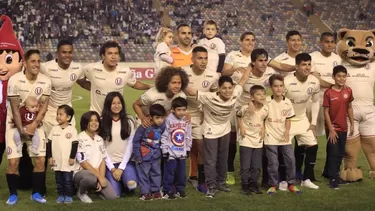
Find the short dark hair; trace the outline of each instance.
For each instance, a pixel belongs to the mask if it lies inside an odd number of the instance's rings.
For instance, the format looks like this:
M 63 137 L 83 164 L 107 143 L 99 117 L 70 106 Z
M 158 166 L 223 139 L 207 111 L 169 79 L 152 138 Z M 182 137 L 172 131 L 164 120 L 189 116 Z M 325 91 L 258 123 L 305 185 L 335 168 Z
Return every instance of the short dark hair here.
M 187 107 L 188 103 L 186 99 L 181 97 L 176 97 L 178 98 L 173 99 L 171 103 L 172 110 L 173 109 L 180 107 Z
M 158 116 L 164 116 L 166 115 L 166 111 L 164 107 L 162 105 L 158 104 L 154 104 L 150 106 L 149 111 L 151 117 Z
M 37 49 L 31 49 L 27 51 L 24 56 L 25 57 L 25 61 L 27 61 L 33 54 L 37 54 L 40 55 L 40 51 Z
M 204 26 L 209 25 L 214 25 L 218 31 L 219 29 L 217 23 L 213 20 L 208 20 L 204 22 Z
M 64 104 L 59 106 L 58 105 L 58 110 L 63 109 L 66 114 L 66 115 L 71 117 L 69 121 L 67 122 L 71 122 L 74 117 L 74 110 L 71 106 Z
M 344 66 L 340 65 L 338 65 L 334 67 L 333 70 L 333 76 L 334 76 L 339 73 L 341 72 L 347 74 L 347 70 Z
M 229 76 L 221 76 L 218 81 L 218 84 L 220 88 L 225 82 L 232 83 L 230 84 L 234 85 L 233 79 Z
M 105 55 L 105 53 L 106 49 L 111 48 L 118 48 L 119 52 L 119 55 L 121 55 L 121 47 L 117 42 L 113 41 L 108 41 L 104 43 L 101 47 L 99 52 L 99 56 L 101 56 Z
M 182 23 L 178 25 L 176 29 L 177 33 L 178 32 L 180 28 L 184 27 L 188 27 L 191 28 L 189 25 L 185 23 Z
M 270 86 L 274 85 L 273 84 L 276 80 L 281 81 L 284 83 L 284 77 L 278 74 L 274 74 L 270 76 L 269 81 Z
M 207 49 L 201 46 L 198 46 L 194 47 L 194 48 L 192 52 L 194 54 L 198 52 L 206 52 L 207 53 L 208 52 Z
M 302 38 L 301 34 L 297 31 L 295 30 L 290 30 L 292 31 L 288 31 L 286 35 L 286 41 L 288 41 L 289 40 L 291 36 L 298 35 Z
M 320 37 L 320 41 L 323 41 L 325 37 L 333 37 L 334 39 L 334 34 L 330 32 L 323 32 Z
M 258 57 L 262 55 L 264 55 L 268 61 L 268 54 L 266 50 L 262 48 L 256 48 L 258 49 L 254 49 L 251 53 L 251 61 L 254 62 L 255 62 Z
M 240 37 L 240 41 L 243 41 L 244 40 L 246 36 L 251 35 L 255 38 L 255 36 L 253 32 L 245 32 L 243 33 L 242 33 Z
M 60 47 L 64 45 L 68 45 L 73 47 L 73 43 L 71 41 L 64 39 L 65 40 L 60 40 L 57 45 L 57 51 L 59 51 Z
M 85 113 L 81 116 L 80 125 L 81 131 L 86 131 L 88 127 L 88 125 L 92 116 L 96 116 L 98 120 L 99 124 L 98 130 L 96 131 L 100 131 L 101 126 L 101 122 L 100 115 L 95 111 L 89 111 Z
M 265 92 L 266 91 L 264 87 L 260 85 L 255 85 L 251 87 L 250 90 L 250 95 L 253 96 L 254 95 L 256 91 L 260 90 Z
M 298 65 L 303 61 L 310 61 L 312 60 L 311 56 L 307 53 L 301 53 L 297 55 L 295 59 L 296 63 L 296 65 Z

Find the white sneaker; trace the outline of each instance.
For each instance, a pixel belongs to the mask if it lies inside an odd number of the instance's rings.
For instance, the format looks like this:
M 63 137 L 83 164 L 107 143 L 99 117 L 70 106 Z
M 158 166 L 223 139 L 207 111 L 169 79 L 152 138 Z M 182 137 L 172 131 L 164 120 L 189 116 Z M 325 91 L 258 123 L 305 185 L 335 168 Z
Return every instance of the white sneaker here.
M 306 179 L 308 180 L 302 181 L 301 185 L 302 187 L 306 187 L 312 189 L 319 189 L 319 186 L 318 186 L 313 183 L 312 183 L 310 179 Z
M 78 192 L 77 191 L 77 196 L 82 202 L 87 203 L 92 203 L 92 201 L 90 197 L 85 193 L 81 194 Z
M 288 189 L 288 183 L 285 181 L 281 181 L 279 184 L 279 190 L 283 191 L 287 191 Z

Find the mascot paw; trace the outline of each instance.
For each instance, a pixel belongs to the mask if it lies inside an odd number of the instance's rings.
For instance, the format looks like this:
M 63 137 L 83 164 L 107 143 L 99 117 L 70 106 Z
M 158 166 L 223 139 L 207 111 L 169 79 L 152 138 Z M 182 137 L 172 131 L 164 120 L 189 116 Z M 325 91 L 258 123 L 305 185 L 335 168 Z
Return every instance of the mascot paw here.
M 375 171 L 370 171 L 369 174 L 371 179 L 374 180 L 375 180 Z
M 341 179 L 342 179 L 349 182 L 357 182 L 362 180 L 363 179 L 363 175 L 361 169 L 359 168 L 349 168 L 342 170 L 340 174 Z M 374 171 L 374 175 L 375 177 L 375 173 Z

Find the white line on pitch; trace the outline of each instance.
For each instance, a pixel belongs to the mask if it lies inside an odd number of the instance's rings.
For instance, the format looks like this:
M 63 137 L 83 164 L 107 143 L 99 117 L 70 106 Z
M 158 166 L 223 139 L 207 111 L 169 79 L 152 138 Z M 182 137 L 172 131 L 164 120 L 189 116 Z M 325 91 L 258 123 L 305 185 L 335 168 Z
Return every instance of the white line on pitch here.
M 82 96 L 74 95 L 72 95 L 72 97 L 76 97 L 76 99 L 72 99 L 72 102 L 81 100 L 84 98 Z

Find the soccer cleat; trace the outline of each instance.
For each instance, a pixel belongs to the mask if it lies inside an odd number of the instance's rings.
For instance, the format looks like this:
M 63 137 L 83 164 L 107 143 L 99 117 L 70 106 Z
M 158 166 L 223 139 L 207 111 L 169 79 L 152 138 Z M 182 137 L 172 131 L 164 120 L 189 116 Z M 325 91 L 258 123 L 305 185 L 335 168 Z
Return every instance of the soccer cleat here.
M 65 197 L 61 195 L 59 196 L 58 197 L 56 201 L 56 203 L 60 204 L 63 203 L 64 203 L 65 199 Z
M 329 181 L 329 188 L 334 189 L 339 189 L 338 181 L 336 179 L 332 179 L 330 180 Z
M 73 201 L 72 197 L 68 196 L 65 196 L 64 202 L 65 204 L 69 204 L 73 203 Z
M 160 191 L 152 193 L 153 197 L 153 199 L 158 200 L 162 199 L 163 197 Z
M 306 187 L 312 189 L 319 189 L 319 186 L 316 185 L 309 180 L 311 179 L 306 179 L 308 180 L 302 181 L 301 185 L 302 187 Z
M 287 191 L 288 189 L 288 183 L 285 181 L 281 181 L 279 184 L 279 190 L 282 191 Z
M 198 186 L 198 179 L 197 181 L 196 177 L 189 177 L 188 180 L 189 183 L 196 189 Z
M 243 195 L 251 195 L 251 191 L 248 189 L 242 189 L 241 187 L 241 192 L 239 192 Z
M 78 192 L 77 191 L 77 196 L 82 202 L 87 203 L 92 203 L 92 201 L 90 197 L 85 193 L 81 194 Z
M 350 182 L 342 179 L 340 177 L 337 181 L 338 185 L 346 185 L 350 184 Z
M 45 204 L 47 202 L 45 198 L 44 198 L 38 193 L 34 193 L 33 195 L 32 193 L 31 199 L 36 202 L 43 204 Z
M 255 185 L 251 185 L 249 189 L 250 191 L 251 192 L 257 194 L 263 194 L 263 193 L 259 188 L 257 184 L 253 184 Z
M 291 193 L 301 194 L 303 192 L 295 186 L 293 185 L 289 185 L 288 188 Z
M 208 189 L 207 185 L 203 183 L 204 184 L 199 184 L 197 188 L 196 189 L 196 190 L 205 194 L 207 194 L 208 190 Z
M 178 198 L 186 198 L 186 195 L 184 191 L 179 191 L 174 195 Z
M 226 184 L 231 185 L 235 185 L 235 183 L 234 172 L 227 172 L 227 175 Z
M 18 201 L 18 196 L 14 194 L 10 195 L 6 203 L 8 205 L 15 205 Z
M 214 187 L 210 187 L 207 192 L 206 195 L 206 197 L 210 198 L 214 198 L 216 194 L 216 189 Z
M 145 194 L 144 194 L 138 199 L 145 201 L 149 201 L 153 200 L 153 195 L 149 193 Z
M 172 192 L 168 192 L 170 193 L 166 193 L 163 195 L 163 199 L 172 200 L 176 199 L 175 193 L 174 195 Z
M 267 194 L 272 195 L 274 195 L 276 192 L 276 188 L 277 187 L 273 186 L 271 187 L 267 190 Z
M 227 192 L 231 192 L 231 189 L 225 184 L 220 184 L 222 185 L 218 185 L 217 188 L 219 191 Z

